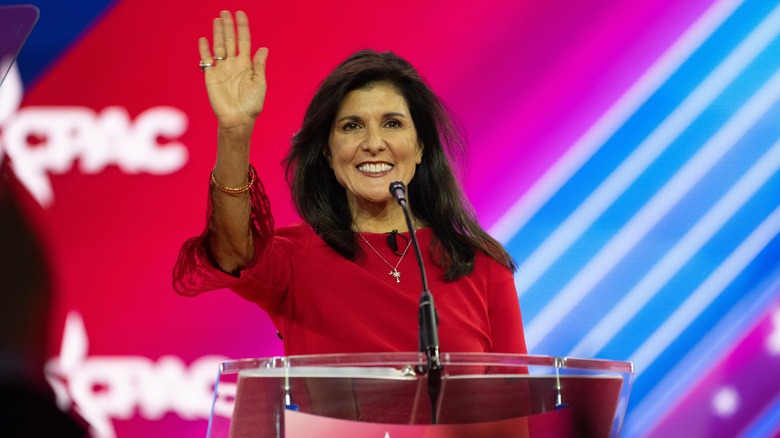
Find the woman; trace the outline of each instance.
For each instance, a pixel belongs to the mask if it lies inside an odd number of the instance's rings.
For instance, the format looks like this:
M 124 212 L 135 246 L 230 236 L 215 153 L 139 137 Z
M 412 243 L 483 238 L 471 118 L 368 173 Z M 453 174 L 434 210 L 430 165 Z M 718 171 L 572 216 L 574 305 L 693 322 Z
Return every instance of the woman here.
M 403 212 L 389 192 L 389 183 L 398 179 L 408 185 L 407 196 L 428 272 L 429 286 L 438 306 L 440 347 L 445 352 L 467 351 L 526 353 L 521 317 L 512 274 L 514 265 L 506 251 L 479 226 L 452 173 L 445 150 L 462 144 L 443 106 L 409 63 L 391 53 L 359 52 L 347 59 L 324 80 L 307 110 L 301 130 L 294 137 L 285 165 L 295 204 L 305 224 L 274 229 L 268 201 L 254 169 L 249 165 L 251 132 L 264 104 L 267 49 L 261 47 L 250 60 L 250 37 L 247 16 L 237 12 L 235 19 L 225 10 L 214 23 L 213 48 L 204 37 L 198 42 L 208 95 L 219 124 L 216 163 L 211 175 L 209 222 L 204 234 L 185 243 L 174 271 L 174 289 L 182 295 L 194 295 L 211 289 L 229 288 L 267 311 L 284 341 L 285 355 L 418 350 L 417 310 L 421 284 Z

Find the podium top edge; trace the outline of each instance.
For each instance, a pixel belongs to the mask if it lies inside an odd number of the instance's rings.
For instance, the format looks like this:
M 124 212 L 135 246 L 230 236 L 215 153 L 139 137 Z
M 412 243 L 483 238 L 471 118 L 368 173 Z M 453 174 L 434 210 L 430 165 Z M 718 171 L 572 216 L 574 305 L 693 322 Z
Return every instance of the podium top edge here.
M 382 353 L 362 353 L 280 356 L 264 358 L 249 358 L 223 362 L 220 368 L 222 373 L 229 373 L 251 368 L 282 368 L 324 366 L 352 367 L 389 366 L 425 366 L 427 362 L 425 354 L 417 352 L 386 352 Z M 455 353 L 442 353 L 442 362 L 444 366 L 496 366 L 501 367 L 524 366 L 536 366 L 576 371 L 618 373 L 629 375 L 634 373 L 633 363 L 612 360 L 594 359 L 499 353 L 485 353 L 457 352 Z

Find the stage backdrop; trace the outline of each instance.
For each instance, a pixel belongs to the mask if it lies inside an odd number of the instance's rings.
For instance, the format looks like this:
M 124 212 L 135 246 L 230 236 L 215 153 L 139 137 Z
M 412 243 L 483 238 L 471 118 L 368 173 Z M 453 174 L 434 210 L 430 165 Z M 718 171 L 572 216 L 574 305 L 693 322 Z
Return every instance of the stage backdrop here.
M 780 434 L 780 22 L 777 0 L 547 0 L 349 2 L 341 1 L 192 2 L 183 0 L 39 1 L 41 19 L 0 91 L 0 156 L 11 156 L 17 173 L 45 209 L 41 219 L 58 278 L 49 372 L 63 403 L 74 403 L 100 437 L 204 437 L 217 363 L 222 359 L 281 355 L 281 343 L 261 310 L 224 290 L 185 300 L 171 289 L 171 271 L 180 243 L 204 228 L 208 175 L 214 163 L 216 126 L 203 87 L 196 40 L 209 34 L 218 9 L 246 9 L 251 21 L 254 47 L 269 46 L 267 101 L 253 140 L 252 160 L 270 194 L 277 225 L 297 221 L 280 164 L 305 107 L 323 76 L 352 51 L 367 48 L 394 51 L 414 63 L 464 124 L 471 146 L 461 178 L 484 226 L 505 244 L 519 264 L 516 280 L 531 353 L 633 361 L 637 372 L 623 436 L 760 437 Z

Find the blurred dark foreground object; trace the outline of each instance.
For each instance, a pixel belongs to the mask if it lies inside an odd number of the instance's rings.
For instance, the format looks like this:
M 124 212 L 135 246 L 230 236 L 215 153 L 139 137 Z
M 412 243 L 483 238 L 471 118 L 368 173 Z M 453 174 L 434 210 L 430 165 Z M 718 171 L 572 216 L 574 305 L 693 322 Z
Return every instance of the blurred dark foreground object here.
M 44 378 L 43 367 L 47 351 L 46 343 L 50 304 L 53 292 L 51 274 L 43 248 L 30 222 L 29 210 L 37 206 L 12 173 L 10 163 L 6 157 L 0 164 L 0 437 L 88 437 L 84 422 L 73 415 L 63 412 L 56 406 L 54 395 Z

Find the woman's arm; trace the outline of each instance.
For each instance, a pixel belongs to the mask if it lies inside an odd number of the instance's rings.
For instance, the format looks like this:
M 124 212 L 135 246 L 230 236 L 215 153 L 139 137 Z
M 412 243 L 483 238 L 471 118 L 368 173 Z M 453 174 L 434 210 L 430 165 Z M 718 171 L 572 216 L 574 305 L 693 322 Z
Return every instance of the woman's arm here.
M 212 257 L 222 271 L 235 275 L 253 260 L 255 251 L 250 223 L 250 200 L 248 191 L 233 193 L 225 188 L 247 188 L 250 180 L 249 166 L 250 142 L 256 119 L 262 111 L 266 92 L 265 68 L 268 50 L 264 48 L 258 49 L 250 60 L 251 40 L 248 20 L 245 13 L 238 11 L 235 16 L 235 23 L 229 11 L 222 11 L 213 24 L 213 46 L 210 50 L 207 38 L 199 38 L 199 48 L 202 64 L 212 64 L 204 68 L 205 83 L 210 103 L 218 122 L 217 155 L 212 177 L 211 195 L 212 207 L 208 230 L 208 243 Z
M 492 334 L 493 352 L 527 354 L 527 350 L 519 302 L 514 281 L 514 277 L 511 271 L 494 260 L 488 257 L 490 285 L 488 292 L 489 315 Z

